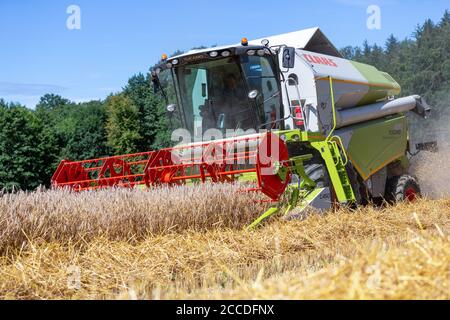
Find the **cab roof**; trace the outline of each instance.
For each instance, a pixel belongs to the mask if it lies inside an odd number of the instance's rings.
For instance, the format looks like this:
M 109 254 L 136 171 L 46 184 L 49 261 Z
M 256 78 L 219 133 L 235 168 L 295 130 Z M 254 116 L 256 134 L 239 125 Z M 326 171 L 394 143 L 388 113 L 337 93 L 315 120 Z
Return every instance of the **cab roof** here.
M 269 46 L 273 46 L 286 45 L 298 49 L 342 58 L 343 57 L 339 51 L 323 33 L 318 27 L 311 28 L 283 34 L 266 37 L 249 41 L 249 45 L 261 45 L 261 41 L 265 39 L 269 40 Z M 239 43 L 237 44 L 200 49 L 191 50 L 175 57 L 171 57 L 170 59 L 178 58 L 194 54 L 209 52 L 217 49 L 218 51 L 237 47 L 242 45 Z

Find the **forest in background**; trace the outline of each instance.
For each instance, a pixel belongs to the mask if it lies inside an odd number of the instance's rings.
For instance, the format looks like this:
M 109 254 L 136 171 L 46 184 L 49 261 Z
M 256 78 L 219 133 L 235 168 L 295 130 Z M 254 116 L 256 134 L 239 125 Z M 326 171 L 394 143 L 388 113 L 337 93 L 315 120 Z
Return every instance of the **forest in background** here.
M 49 186 L 51 176 L 62 159 L 79 160 L 126 153 L 142 152 L 161 148 L 169 145 L 170 141 L 165 114 L 165 104 L 162 98 L 154 94 L 151 83 L 151 76 L 148 72 L 133 75 L 121 91 L 110 95 L 104 100 L 76 103 L 58 95 L 47 94 L 42 97 L 34 110 L 16 103 L 8 102 L 0 98 L 0 189 L 15 189 L 32 190 L 42 185 Z M 433 108 L 433 120 L 424 125 L 412 118 L 414 127 L 413 134 L 423 136 L 443 136 L 448 129 L 450 121 L 450 12 L 446 11 L 439 22 L 428 20 L 417 26 L 410 38 L 399 40 L 392 34 L 383 46 L 365 42 L 362 46 L 352 47 L 345 47 L 341 51 L 345 58 L 376 66 L 379 70 L 386 71 L 402 85 L 402 96 L 418 94 L 424 97 Z

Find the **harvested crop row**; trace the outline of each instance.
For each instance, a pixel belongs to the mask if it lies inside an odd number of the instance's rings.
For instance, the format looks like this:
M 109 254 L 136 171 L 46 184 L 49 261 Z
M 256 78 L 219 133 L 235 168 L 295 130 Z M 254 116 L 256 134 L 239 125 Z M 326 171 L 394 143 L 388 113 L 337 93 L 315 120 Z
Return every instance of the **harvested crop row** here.
M 211 299 L 288 299 L 292 300 L 317 299 L 450 299 L 450 239 L 444 235 L 433 237 L 416 234 L 403 244 L 391 247 L 382 243 L 377 243 L 361 247 L 356 251 L 354 256 L 335 256 L 332 263 L 317 271 L 312 271 L 299 268 L 282 274 L 278 274 L 266 279 L 260 276 L 248 281 L 240 281 L 233 289 L 221 290 L 216 287 L 204 288 L 190 292 L 178 292 L 174 290 L 165 294 L 166 299 L 194 299 L 198 300 Z
M 448 292 L 450 209 L 450 200 L 423 201 L 413 204 L 405 204 L 380 210 L 367 207 L 352 213 L 344 211 L 321 216 L 311 216 L 304 221 L 280 222 L 271 223 L 255 231 L 247 231 L 218 228 L 207 231 L 186 231 L 146 237 L 137 242 L 115 241 L 99 238 L 77 245 L 57 242 L 35 243 L 26 250 L 0 259 L 0 297 L 20 299 L 103 298 L 254 298 L 253 285 L 262 287 L 260 298 L 299 297 L 356 298 L 370 297 L 379 298 L 450 298 Z M 369 275 L 364 274 L 356 281 L 358 272 L 380 265 L 383 290 L 363 287 Z M 309 291 L 289 292 L 290 282 L 295 289 L 304 284 Z M 281 286 L 275 286 L 278 278 Z

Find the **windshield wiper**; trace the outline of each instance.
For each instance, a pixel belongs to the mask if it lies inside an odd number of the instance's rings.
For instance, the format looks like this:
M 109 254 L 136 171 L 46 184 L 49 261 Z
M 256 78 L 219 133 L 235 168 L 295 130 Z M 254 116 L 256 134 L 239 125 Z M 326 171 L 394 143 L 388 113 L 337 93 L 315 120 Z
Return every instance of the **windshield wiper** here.
M 160 91 L 167 105 L 169 103 L 168 100 L 168 98 L 165 91 L 163 86 L 162 86 L 158 76 L 156 72 L 154 71 L 152 71 L 151 75 L 152 79 L 154 94 L 157 94 L 159 90 Z

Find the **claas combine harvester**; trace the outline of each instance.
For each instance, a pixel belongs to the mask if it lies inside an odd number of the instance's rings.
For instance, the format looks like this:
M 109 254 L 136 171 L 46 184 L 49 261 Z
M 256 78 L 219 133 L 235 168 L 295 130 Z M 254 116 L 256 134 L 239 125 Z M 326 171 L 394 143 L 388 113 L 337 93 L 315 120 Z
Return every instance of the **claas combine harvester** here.
M 412 200 L 421 195 L 417 179 L 408 174 L 409 162 L 408 154 L 431 144 L 410 142 L 407 112 L 412 111 L 427 119 L 431 109 L 419 95 L 397 98 L 401 87 L 390 75 L 369 65 L 346 60 L 318 28 L 314 28 L 248 42 L 244 37 L 240 44 L 193 51 L 171 58 L 164 56 L 160 65 L 151 72 L 155 92 L 159 92 L 167 99 L 167 112 L 175 137 L 180 143 L 169 149 L 83 161 L 62 161 L 52 179 L 53 187 L 67 187 L 77 191 L 92 190 L 113 187 L 152 187 L 162 185 L 185 185 L 208 182 L 228 183 L 239 182 L 247 192 L 261 192 L 273 206 L 253 223 L 252 227 L 276 212 L 281 212 L 287 218 L 299 218 L 309 207 L 324 211 L 338 205 L 350 206 L 380 199 L 395 201 Z

